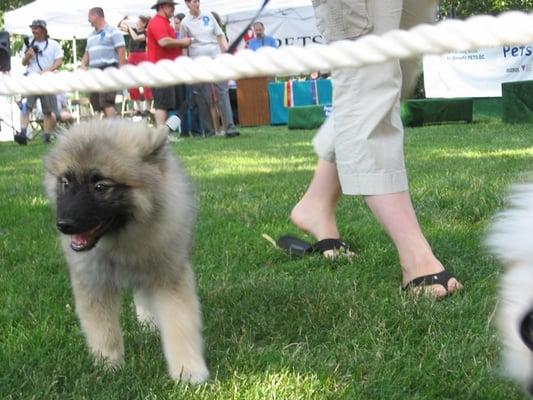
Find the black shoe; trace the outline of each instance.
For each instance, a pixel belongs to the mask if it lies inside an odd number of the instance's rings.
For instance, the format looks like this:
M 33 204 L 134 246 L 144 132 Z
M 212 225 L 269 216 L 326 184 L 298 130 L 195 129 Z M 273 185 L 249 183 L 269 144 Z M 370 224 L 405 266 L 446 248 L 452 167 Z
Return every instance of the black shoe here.
M 46 144 L 50 144 L 51 142 L 51 135 L 47 133 L 43 134 L 43 143 Z
M 239 132 L 235 130 L 236 131 L 230 131 L 226 132 L 226 137 L 231 138 L 235 137 L 240 136 L 240 133 Z
M 25 135 L 19 134 L 15 134 L 14 137 L 15 142 L 16 142 L 20 145 L 26 145 L 27 143 L 27 138 Z

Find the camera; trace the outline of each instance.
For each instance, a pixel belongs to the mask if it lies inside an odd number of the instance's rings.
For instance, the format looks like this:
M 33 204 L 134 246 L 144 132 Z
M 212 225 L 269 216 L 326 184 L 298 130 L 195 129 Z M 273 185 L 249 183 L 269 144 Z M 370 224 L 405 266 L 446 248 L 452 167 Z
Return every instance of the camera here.
M 23 39 L 25 45 L 27 49 L 32 48 L 35 54 L 40 54 L 41 51 L 39 50 L 38 46 L 33 44 L 33 40 L 31 43 L 28 36 L 24 36 Z

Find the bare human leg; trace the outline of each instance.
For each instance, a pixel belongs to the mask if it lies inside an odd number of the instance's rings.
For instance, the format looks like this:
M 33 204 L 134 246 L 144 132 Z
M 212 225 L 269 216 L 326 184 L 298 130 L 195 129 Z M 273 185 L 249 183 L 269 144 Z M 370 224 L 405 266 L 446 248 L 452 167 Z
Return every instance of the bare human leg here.
M 114 106 L 109 106 L 104 108 L 104 114 L 105 118 L 113 118 L 117 116 L 117 112 Z
M 335 212 L 337 203 L 341 193 L 341 189 L 337 174 L 337 169 L 335 164 L 326 160 L 320 159 L 311 182 L 306 192 L 293 209 L 291 213 L 291 219 L 295 226 L 304 231 L 312 235 L 317 240 L 340 237 L 336 222 Z
M 168 115 L 167 110 L 163 109 L 156 109 L 155 112 L 155 119 L 157 127 L 164 126 Z
M 411 200 L 409 191 L 377 196 L 365 196 L 366 203 L 393 241 L 398 251 L 403 274 L 403 286 L 416 277 L 442 272 L 444 268 L 440 261 L 435 257 L 429 244 L 421 231 Z M 440 285 L 430 285 L 425 288 L 415 289 L 415 291 L 424 290 L 426 294 L 436 298 L 440 298 L 463 287 L 454 277 L 448 283 L 447 290 Z
M 44 137 L 43 139 L 45 143 L 50 143 L 50 135 L 55 131 L 56 125 L 56 119 L 54 114 L 50 112 L 51 113 L 44 113 L 43 118 Z
M 445 269 L 441 263 L 434 255 L 429 244 L 423 234 L 418 223 L 408 191 L 376 196 L 365 196 L 366 203 L 393 241 L 398 251 L 403 274 L 403 286 L 417 277 L 440 272 Z M 319 160 L 315 174 L 307 191 L 291 212 L 291 220 L 298 228 L 312 235 L 318 240 L 329 238 L 340 238 L 336 222 L 335 211 L 337 203 L 341 193 L 341 189 L 335 164 L 324 160 Z M 430 285 L 425 289 L 430 296 L 440 298 L 446 295 L 447 291 L 440 285 Z M 452 292 L 463 287 L 454 277 L 448 283 L 448 292 Z

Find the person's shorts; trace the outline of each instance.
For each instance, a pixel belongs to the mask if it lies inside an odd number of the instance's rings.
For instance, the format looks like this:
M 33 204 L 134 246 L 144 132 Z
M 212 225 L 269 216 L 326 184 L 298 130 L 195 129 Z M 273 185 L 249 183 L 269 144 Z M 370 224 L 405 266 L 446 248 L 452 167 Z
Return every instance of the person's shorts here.
M 109 92 L 99 92 L 90 94 L 90 102 L 95 112 L 102 111 L 106 108 L 111 107 L 115 107 L 116 91 L 111 91 Z
M 40 98 L 42 113 L 57 113 L 57 100 L 56 95 L 33 95 L 27 97 L 27 106 L 33 110 L 35 107 L 36 100 Z
M 115 107 L 116 91 L 111 91 L 107 92 L 98 92 L 90 93 L 90 102 L 93 108 L 93 110 L 97 112 L 102 111 L 106 108 L 111 107 Z M 90 66 L 93 68 L 104 70 L 108 68 L 118 68 L 118 63 L 112 63 L 104 65 L 96 66 Z
M 315 150 L 322 159 L 335 163 L 343 194 L 351 195 L 382 195 L 401 192 L 408 190 L 408 181 L 405 166 L 403 148 L 403 130 L 400 114 L 400 97 L 402 78 L 399 61 L 393 60 L 383 63 L 361 67 L 340 69 L 332 71 L 333 97 L 332 101 L 333 107 L 332 115 L 323 125 L 314 140 Z M 352 39 L 371 33 L 380 35 L 398 28 L 401 23 L 403 5 L 411 2 L 407 0 L 355 0 L 348 2 L 325 0 L 314 3 L 318 29 L 328 41 Z
M 185 85 L 176 85 L 170 87 L 152 88 L 153 97 L 154 101 L 154 108 L 164 110 L 177 110 L 185 99 Z

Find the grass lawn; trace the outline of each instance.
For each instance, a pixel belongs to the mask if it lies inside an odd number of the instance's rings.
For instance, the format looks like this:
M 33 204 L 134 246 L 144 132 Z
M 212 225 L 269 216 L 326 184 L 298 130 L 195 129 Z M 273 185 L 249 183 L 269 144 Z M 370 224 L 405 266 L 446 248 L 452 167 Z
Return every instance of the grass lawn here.
M 66 269 L 58 245 L 53 216 L 42 191 L 42 157 L 49 149 L 36 141 L 23 148 L 13 143 L 0 143 L 0 399 L 402 399 L 525 399 L 518 388 L 498 375 L 499 347 L 492 322 L 500 266 L 486 254 L 480 243 L 492 214 L 502 207 L 505 189 L 533 167 L 533 126 L 510 125 L 490 120 L 469 124 L 433 126 L 406 130 L 406 152 L 412 196 L 421 225 L 439 258 L 462 280 L 466 290 L 441 302 L 413 298 L 400 292 L 401 274 L 395 249 L 360 198 L 342 198 L 337 217 L 343 237 L 359 252 L 355 259 L 330 261 L 319 257 L 292 260 L 260 237 L 264 232 L 275 238 L 284 233 L 301 234 L 289 224 L 289 211 L 305 190 L 317 162 L 310 144 L 313 131 L 290 131 L 283 127 L 242 128 L 240 139 L 191 139 L 172 144 L 172 149 L 182 158 L 197 187 L 199 212 L 193 258 L 203 310 L 206 355 L 212 378 L 199 388 L 177 384 L 168 379 L 158 334 L 146 332 L 136 324 L 130 293 L 125 296 L 122 316 L 126 350 L 126 366 L 113 374 L 93 365 L 78 326 Z

